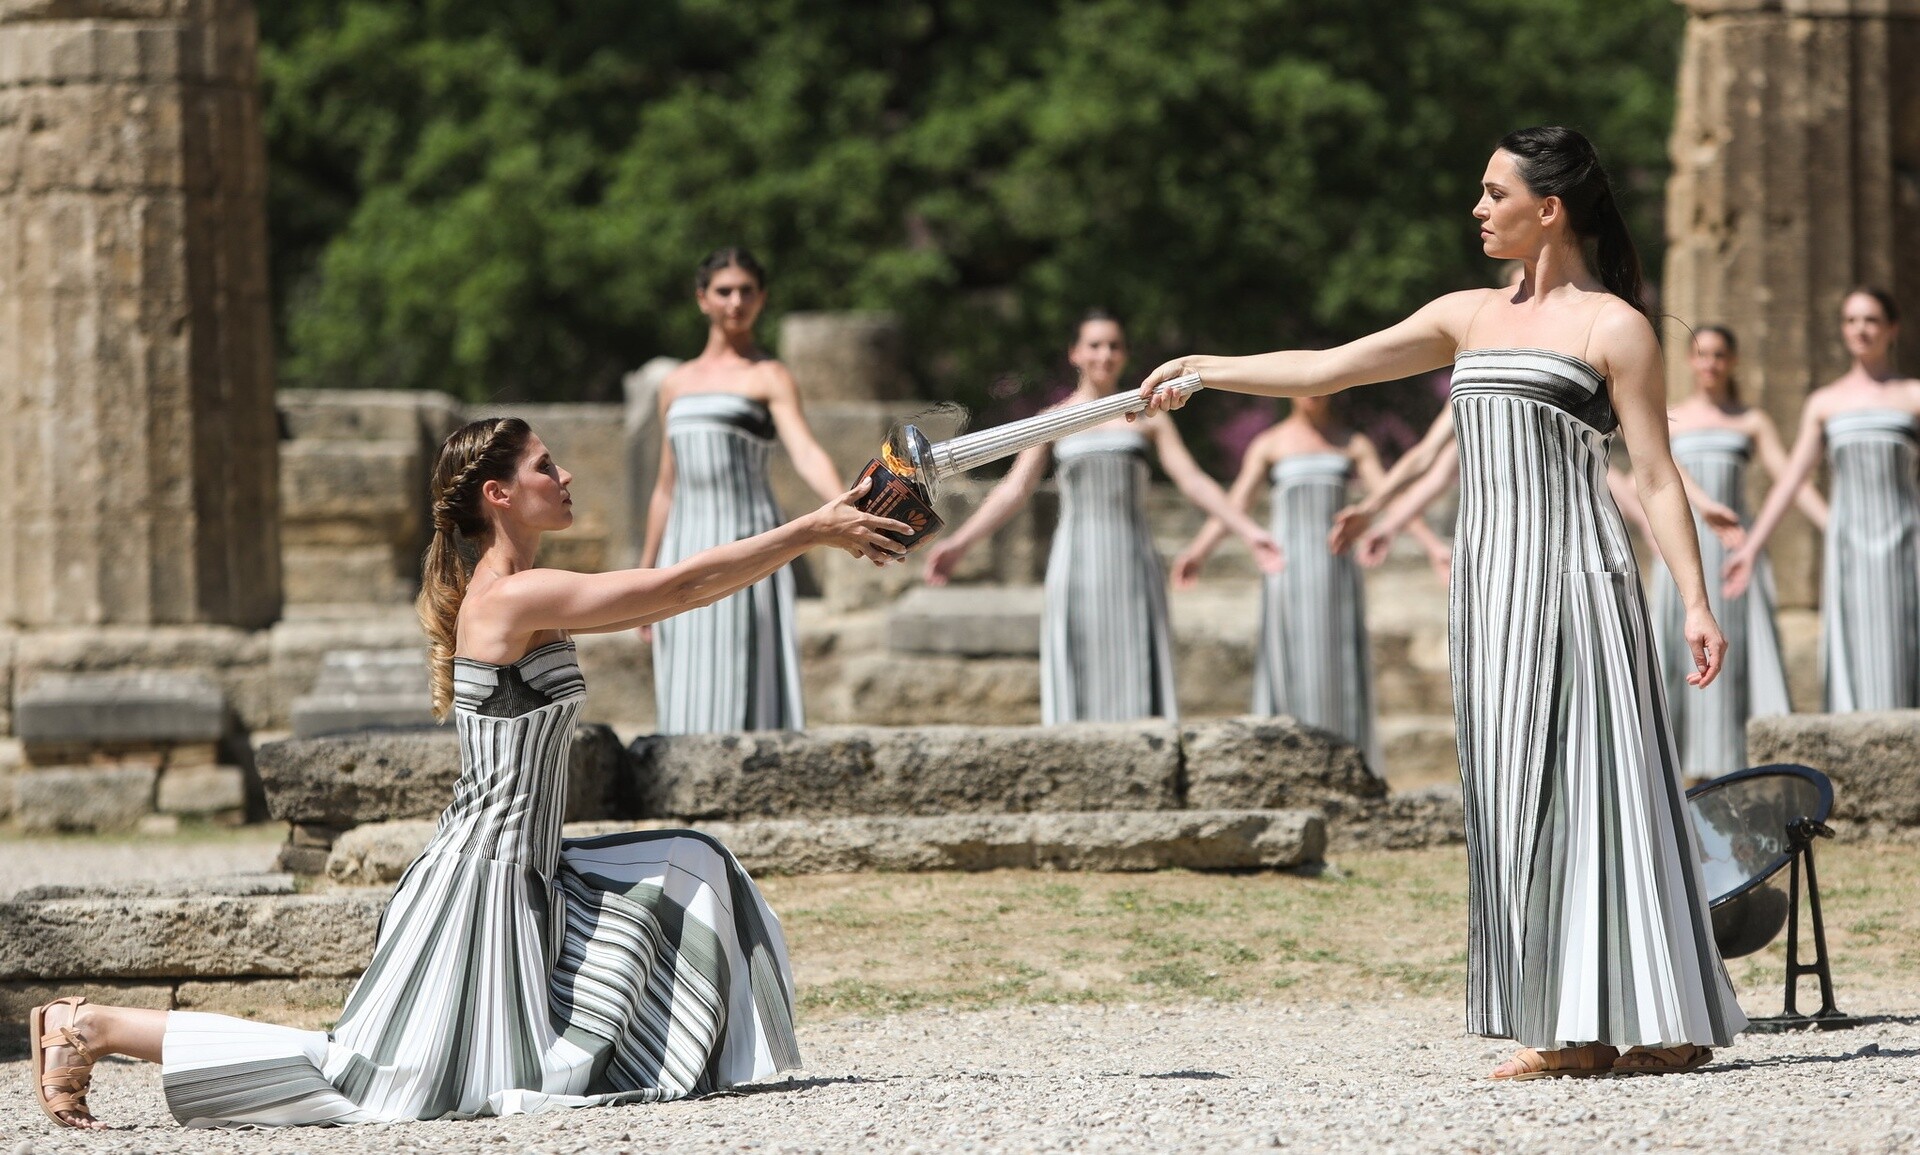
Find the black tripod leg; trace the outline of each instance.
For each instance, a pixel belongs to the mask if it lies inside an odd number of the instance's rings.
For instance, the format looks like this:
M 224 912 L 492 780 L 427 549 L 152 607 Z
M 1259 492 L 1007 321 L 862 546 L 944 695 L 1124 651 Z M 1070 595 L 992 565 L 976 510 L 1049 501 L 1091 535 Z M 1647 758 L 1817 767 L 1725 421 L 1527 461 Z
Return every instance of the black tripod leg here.
M 1836 1007 L 1828 952 L 1825 937 L 1820 897 L 1815 868 L 1813 847 L 1810 841 L 1803 849 L 1807 873 L 1807 886 L 1815 946 L 1815 962 L 1813 968 L 1819 979 L 1822 1001 L 1821 1015 L 1834 1015 L 1839 1013 Z
M 1783 1016 L 1797 1016 L 1797 986 L 1801 971 L 1799 959 L 1800 887 L 1800 853 L 1795 853 L 1790 864 L 1789 915 L 1787 927 L 1787 938 Z

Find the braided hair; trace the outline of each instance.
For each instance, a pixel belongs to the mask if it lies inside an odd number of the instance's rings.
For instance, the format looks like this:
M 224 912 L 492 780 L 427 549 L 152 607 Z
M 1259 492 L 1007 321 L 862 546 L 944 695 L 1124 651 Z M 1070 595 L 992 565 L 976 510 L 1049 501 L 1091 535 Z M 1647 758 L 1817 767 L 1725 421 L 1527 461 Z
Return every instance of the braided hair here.
M 422 588 L 416 603 L 418 615 L 429 641 L 432 706 L 436 718 L 444 719 L 452 708 L 453 666 L 458 615 L 479 549 L 491 529 L 481 502 L 481 490 L 486 481 L 510 481 L 533 433 L 520 418 L 489 418 L 468 423 L 446 438 L 435 461 L 430 488 L 433 533 L 423 560 Z

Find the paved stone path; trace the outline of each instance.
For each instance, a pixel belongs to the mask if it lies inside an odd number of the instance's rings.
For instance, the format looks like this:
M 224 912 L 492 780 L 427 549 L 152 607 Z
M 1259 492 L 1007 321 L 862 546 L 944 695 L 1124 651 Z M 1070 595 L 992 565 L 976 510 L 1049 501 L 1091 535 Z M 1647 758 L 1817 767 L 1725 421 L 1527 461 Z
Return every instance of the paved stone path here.
M 344 1155 L 391 1151 L 571 1155 L 582 1152 L 1098 1151 L 1583 1152 L 1589 1151 L 1920 1152 L 1920 1014 L 1891 1017 L 1851 1032 L 1744 1037 L 1710 1068 L 1693 1076 L 1492 1084 L 1482 1078 L 1505 1048 L 1462 1035 L 1452 1002 L 1425 999 L 1295 1008 L 1260 1002 L 1174 1007 L 1039 1007 L 960 1013 L 924 1011 L 881 1019 L 802 1024 L 808 1070 L 794 1080 L 696 1102 L 505 1119 L 263 1133 L 187 1132 L 172 1126 L 152 1067 L 117 1063 L 99 1073 L 95 1103 L 102 1116 L 131 1128 L 103 1135 L 58 1134 L 44 1124 L 25 1095 L 26 1064 L 1 1063 L 0 1154 L 268 1152 Z

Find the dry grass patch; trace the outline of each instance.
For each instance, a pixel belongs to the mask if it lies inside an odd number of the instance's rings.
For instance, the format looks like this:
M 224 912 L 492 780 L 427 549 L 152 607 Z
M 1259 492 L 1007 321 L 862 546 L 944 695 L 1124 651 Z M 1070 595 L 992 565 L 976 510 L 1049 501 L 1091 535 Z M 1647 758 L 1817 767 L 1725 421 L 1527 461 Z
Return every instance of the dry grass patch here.
M 765 879 L 763 885 L 789 936 L 803 1011 L 814 1016 L 871 1015 L 935 1005 L 961 1008 L 1023 1003 L 1181 1001 L 1197 999 L 1373 1000 L 1418 994 L 1463 998 L 1465 967 L 1465 855 L 1457 849 L 1345 856 L 1325 874 L 1074 874 L 1004 871 L 979 874 L 845 875 Z M 1920 1001 L 1920 859 L 1909 846 L 1822 844 L 1820 861 L 1841 1006 L 1857 1013 Z M 1766 1014 L 1778 1010 L 1785 937 L 1767 950 L 1729 965 L 1750 1009 Z

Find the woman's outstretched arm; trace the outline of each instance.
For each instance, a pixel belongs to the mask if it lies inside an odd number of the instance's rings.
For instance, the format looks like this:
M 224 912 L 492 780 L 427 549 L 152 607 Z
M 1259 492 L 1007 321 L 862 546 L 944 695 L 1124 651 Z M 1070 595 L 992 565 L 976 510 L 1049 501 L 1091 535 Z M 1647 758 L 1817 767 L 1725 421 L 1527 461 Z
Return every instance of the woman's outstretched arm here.
M 488 599 L 502 617 L 492 628 L 514 638 L 549 631 L 590 632 L 649 623 L 712 603 L 760 581 L 810 549 L 820 546 L 842 547 L 878 563 L 899 556 L 905 549 L 885 534 L 912 532 L 906 524 L 862 512 L 853 504 L 870 483 L 865 482 L 816 510 L 761 534 L 701 551 L 672 566 L 586 574 L 543 568 L 523 571 L 501 580 Z
M 1178 409 L 1186 398 L 1155 394 L 1160 384 L 1196 372 L 1205 387 L 1266 396 L 1324 395 L 1364 384 L 1409 377 L 1451 364 L 1468 323 L 1491 290 L 1465 290 L 1439 298 L 1392 327 L 1328 350 L 1287 350 L 1242 357 L 1193 354 L 1167 362 L 1146 377 L 1140 393 L 1153 409 Z
M 1209 516 L 1192 541 L 1177 555 L 1171 568 L 1171 578 L 1176 588 L 1187 589 L 1196 584 L 1205 561 L 1229 531 L 1226 525 L 1217 517 Z M 1254 493 L 1273 462 L 1271 432 L 1258 437 L 1251 443 L 1243 456 L 1241 468 L 1226 496 L 1234 508 L 1244 512 L 1250 508 Z M 1279 560 L 1284 564 L 1284 554 Z

